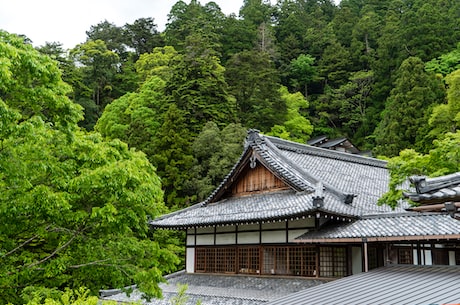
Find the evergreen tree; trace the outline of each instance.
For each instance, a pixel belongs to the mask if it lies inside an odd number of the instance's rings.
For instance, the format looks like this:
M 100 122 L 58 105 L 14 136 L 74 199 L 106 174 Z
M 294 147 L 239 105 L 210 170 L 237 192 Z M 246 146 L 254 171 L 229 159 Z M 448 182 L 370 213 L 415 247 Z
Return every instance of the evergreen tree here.
M 312 82 L 318 78 L 318 74 L 317 67 L 314 66 L 315 58 L 308 54 L 301 54 L 295 59 L 291 61 L 290 66 L 290 70 L 291 82 L 293 85 L 293 87 L 303 92 L 305 98 L 308 98 L 308 85 Z
M 134 50 L 136 55 L 135 58 L 137 59 L 142 54 L 151 52 L 155 48 L 164 46 L 163 38 L 159 32 L 153 18 L 139 18 L 131 24 L 125 24 L 123 28 L 123 34 L 126 45 Z
M 172 46 L 181 53 L 183 52 L 187 52 L 187 37 L 195 35 L 200 35 L 206 40 L 201 43 L 206 43 L 206 47 L 214 49 L 216 51 L 221 51 L 218 50 L 220 38 L 225 17 L 218 6 L 211 2 L 204 6 L 201 6 L 197 0 L 192 0 L 188 5 L 182 1 L 178 1 L 172 8 L 168 16 L 168 22 L 164 31 L 166 43 L 167 45 Z
M 375 138 L 377 145 L 375 149 L 375 153 L 387 156 L 395 156 L 402 150 L 406 148 L 414 148 L 418 139 L 423 139 L 425 130 L 424 129 L 428 123 L 428 116 L 432 109 L 432 106 L 443 102 L 444 91 L 440 81 L 433 74 L 425 73 L 424 64 L 418 57 L 411 57 L 405 60 L 397 72 L 397 77 L 390 95 L 387 100 L 385 110 L 382 116 L 382 120 L 375 131 Z
M 117 54 L 120 58 L 125 59 L 127 55 L 127 53 L 123 28 L 115 25 L 115 24 L 105 20 L 104 21 L 90 27 L 90 30 L 86 31 L 87 38 L 86 42 L 99 40 L 103 41 L 107 49 Z
M 108 49 L 104 41 L 101 40 L 91 41 L 78 45 L 69 52 L 72 59 L 76 64 L 81 74 L 81 82 L 74 84 L 77 94 L 75 97 L 75 101 L 85 107 L 85 120 L 82 124 L 87 130 L 91 130 L 95 122 L 90 120 L 90 118 L 99 117 L 106 105 L 110 103 L 113 99 L 119 97 L 113 95 L 113 85 L 118 72 L 119 56 L 114 52 Z
M 182 56 L 175 57 L 172 63 L 172 74 L 171 78 L 167 80 L 166 89 L 166 93 L 169 97 L 171 103 L 175 103 L 178 109 L 184 111 L 184 115 L 188 123 L 188 128 L 192 134 L 196 135 L 208 121 L 213 121 L 220 125 L 224 125 L 235 121 L 235 98 L 228 93 L 228 86 L 224 77 L 224 73 L 225 69 L 220 65 L 219 59 L 209 42 L 206 38 L 197 33 L 186 38 L 186 53 Z
M 140 88 L 138 92 L 129 93 L 115 100 L 105 108 L 104 112 L 97 122 L 95 130 L 99 132 L 104 136 L 111 139 L 117 138 L 125 142 L 131 147 L 135 148 L 142 151 L 146 154 L 150 161 L 153 161 L 153 157 L 157 152 L 153 143 L 153 139 L 162 123 L 161 118 L 161 105 L 165 102 L 166 98 L 164 93 L 165 81 L 155 76 L 148 79 Z
M 153 156 L 153 164 L 156 166 L 158 175 L 161 177 L 162 187 L 165 193 L 165 198 L 167 206 L 174 209 L 181 208 L 196 200 L 196 195 L 190 190 L 186 188 L 189 177 L 189 172 L 193 166 L 194 160 L 191 148 L 191 135 L 187 126 L 185 113 L 172 103 L 163 115 L 162 121 L 163 123 L 156 134 L 153 142 L 156 152 Z
M 268 53 L 252 50 L 254 51 L 244 51 L 236 54 L 228 61 L 225 75 L 230 87 L 230 92 L 236 97 L 237 111 L 237 116 L 240 120 L 243 126 L 250 128 L 257 128 L 263 131 L 268 131 L 274 124 L 281 124 L 284 120 L 286 113 L 286 107 L 285 103 L 282 99 L 278 90 L 280 86 L 275 67 Z

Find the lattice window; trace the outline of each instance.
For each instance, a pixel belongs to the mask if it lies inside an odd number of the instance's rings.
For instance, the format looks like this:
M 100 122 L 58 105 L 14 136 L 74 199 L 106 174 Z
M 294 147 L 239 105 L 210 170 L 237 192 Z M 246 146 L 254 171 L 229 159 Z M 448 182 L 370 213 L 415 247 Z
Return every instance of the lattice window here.
M 197 248 L 195 251 L 195 271 L 198 272 L 205 272 L 206 270 L 206 249 L 202 248 Z
M 259 274 L 260 272 L 260 256 L 258 247 L 246 247 L 238 249 L 238 273 Z
M 224 248 L 197 248 L 195 256 L 196 264 L 195 270 L 199 273 L 201 272 L 206 273 L 236 273 L 236 248 L 226 247 Z
M 215 261 L 215 272 L 220 273 L 235 273 L 236 271 L 236 249 L 234 248 L 217 248 L 216 250 Z
M 296 247 L 289 249 L 289 262 L 290 272 L 292 275 L 303 276 L 310 276 L 308 277 L 316 276 L 316 267 L 317 269 L 316 263 L 317 259 L 316 258 L 316 247 Z
M 215 251 L 217 251 L 213 248 L 197 248 L 195 254 L 195 260 L 196 264 L 195 268 L 196 272 L 215 272 Z
M 398 251 L 398 263 L 401 264 L 413 264 L 413 252 L 412 248 L 399 248 Z
M 208 273 L 229 273 L 252 274 L 267 274 L 305 276 L 312 277 L 318 275 L 318 263 L 320 266 L 320 272 L 319 276 L 326 277 L 342 277 L 347 275 L 346 247 L 320 247 L 320 256 L 318 259 L 317 247 L 313 246 L 283 246 L 279 247 L 275 246 L 247 246 L 245 247 L 210 247 L 196 248 L 195 257 L 195 269 L 197 273 L 203 272 Z
M 325 277 L 342 277 L 346 276 L 347 272 L 346 253 L 346 248 L 342 247 L 320 247 L 320 276 Z
M 289 270 L 288 254 L 289 248 L 285 247 L 264 247 L 263 252 L 263 274 L 272 274 L 285 275 L 290 273 Z

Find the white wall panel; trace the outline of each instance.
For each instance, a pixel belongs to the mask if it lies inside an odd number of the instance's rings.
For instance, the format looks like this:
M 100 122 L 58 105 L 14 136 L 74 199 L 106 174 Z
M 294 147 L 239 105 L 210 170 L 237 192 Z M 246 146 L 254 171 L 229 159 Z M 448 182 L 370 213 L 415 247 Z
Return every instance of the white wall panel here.
M 357 274 L 362 272 L 362 263 L 363 259 L 362 254 L 361 247 L 352 247 L 352 274 Z
M 189 273 L 194 273 L 194 269 L 195 253 L 195 249 L 193 248 L 187 248 L 186 251 L 186 272 Z
M 449 265 L 456 265 L 456 262 L 455 251 L 449 251 Z
M 219 245 L 227 245 L 232 244 L 233 246 L 236 242 L 236 234 L 234 233 L 221 233 L 216 236 L 216 244 Z
M 206 235 L 196 235 L 197 245 L 213 245 L 214 243 L 214 235 L 212 234 L 208 234 Z
M 259 232 L 239 232 L 238 235 L 238 244 L 258 244 L 259 242 Z
M 187 235 L 186 245 L 189 246 L 194 245 L 195 241 L 195 236 L 193 235 Z
M 285 230 L 283 231 L 270 231 L 262 232 L 262 243 L 285 243 L 286 241 L 286 232 Z

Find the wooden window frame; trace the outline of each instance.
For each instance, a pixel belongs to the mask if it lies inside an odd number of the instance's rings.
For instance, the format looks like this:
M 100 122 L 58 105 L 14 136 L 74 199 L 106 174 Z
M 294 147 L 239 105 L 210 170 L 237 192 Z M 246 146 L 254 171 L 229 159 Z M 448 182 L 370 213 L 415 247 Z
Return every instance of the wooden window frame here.
M 247 245 L 243 246 L 201 246 L 195 248 L 195 273 L 217 273 L 222 274 L 229 273 L 234 274 L 290 276 L 311 277 L 340 277 L 348 275 L 348 252 L 346 247 L 340 246 L 333 246 L 325 247 L 314 245 Z M 328 266 L 331 272 L 325 275 L 319 272 L 325 263 L 321 261 L 321 249 L 330 249 L 330 261 L 332 265 Z

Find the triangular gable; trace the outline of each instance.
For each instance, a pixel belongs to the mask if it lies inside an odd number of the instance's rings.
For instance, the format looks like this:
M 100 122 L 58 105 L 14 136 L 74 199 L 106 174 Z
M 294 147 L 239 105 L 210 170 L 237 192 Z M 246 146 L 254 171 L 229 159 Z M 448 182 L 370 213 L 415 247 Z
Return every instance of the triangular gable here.
M 245 145 L 245 149 L 241 157 L 230 173 L 216 190 L 205 200 L 204 204 L 215 202 L 233 195 L 283 189 L 290 188 L 297 192 L 310 193 L 314 193 L 320 185 L 344 202 L 351 203 L 354 196 L 351 194 L 345 194 L 332 186 L 323 183 L 308 173 L 288 158 L 269 140 L 265 136 L 261 136 L 257 130 L 249 130 Z M 255 183 L 260 186 L 254 187 L 244 187 L 245 183 Z M 263 175 L 269 181 L 254 181 L 260 178 L 258 175 Z M 248 168 L 259 169 L 255 172 L 249 171 Z
M 276 147 L 259 135 L 258 130 L 250 130 L 247 137 L 244 150 L 242 155 L 229 174 L 220 185 L 204 202 L 206 204 L 219 201 L 230 196 L 247 194 L 270 191 L 277 191 L 283 189 L 292 189 L 298 192 L 306 192 L 311 193 L 315 191 L 314 186 L 317 182 L 305 180 L 305 175 L 300 174 L 288 160 L 282 156 Z
M 247 164 L 242 172 L 240 177 L 238 177 L 231 187 L 231 195 L 234 196 L 246 195 L 263 192 L 276 191 L 292 188 L 289 186 L 276 176 L 262 164 L 256 162 L 256 163 L 251 166 L 251 164 Z

